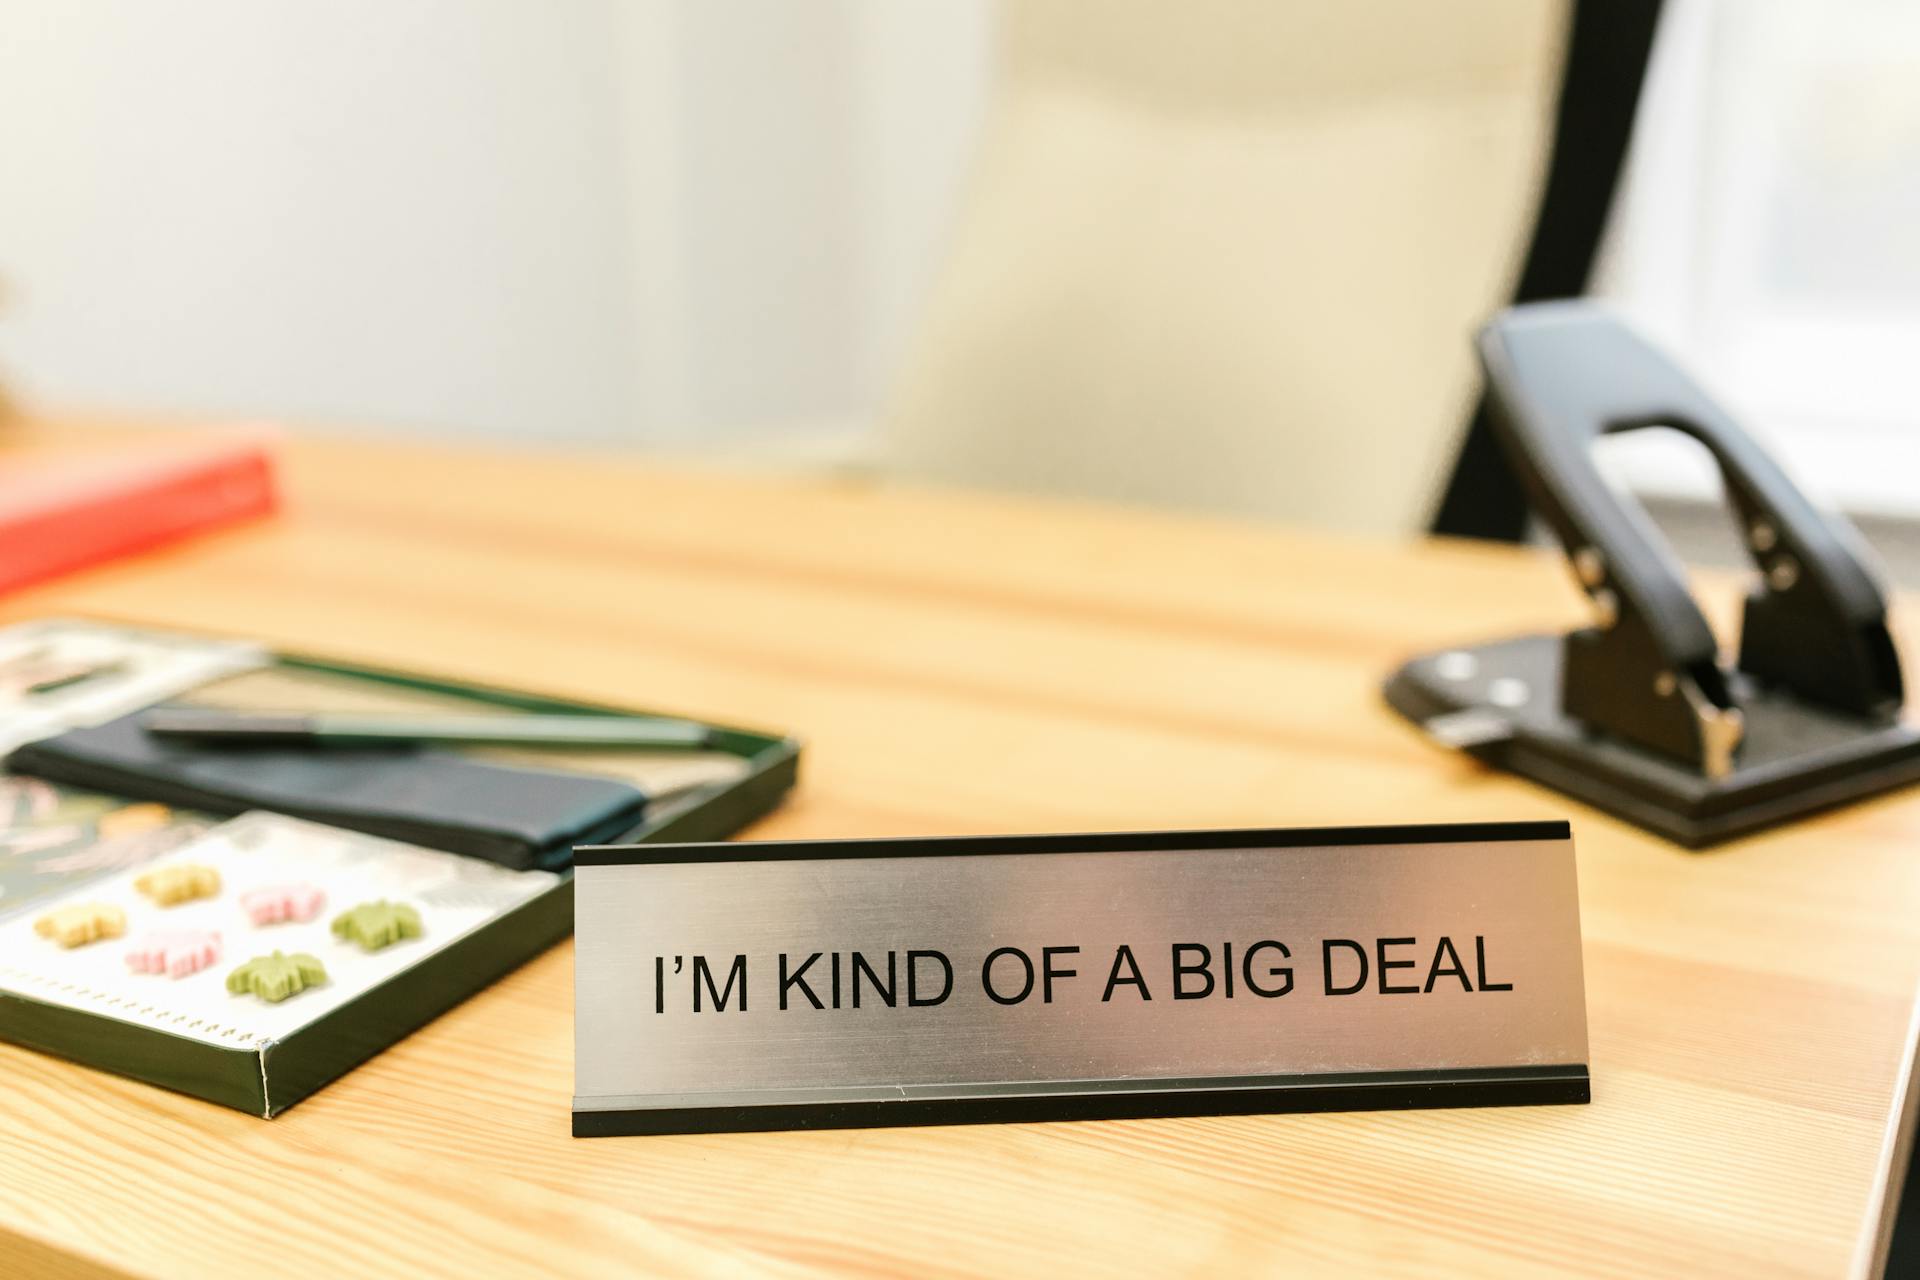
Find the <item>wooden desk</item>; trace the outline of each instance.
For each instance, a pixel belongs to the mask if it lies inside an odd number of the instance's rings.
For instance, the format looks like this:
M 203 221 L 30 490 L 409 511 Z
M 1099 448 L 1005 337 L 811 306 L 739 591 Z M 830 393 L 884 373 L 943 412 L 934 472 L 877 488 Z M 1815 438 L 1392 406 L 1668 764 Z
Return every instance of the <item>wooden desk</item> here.
M 1920 793 L 1882 800 L 1707 855 L 1693 855 L 1431 749 L 1381 705 L 1379 679 L 1408 650 L 1576 619 L 1577 598 L 1552 556 L 1461 546 L 1390 547 L 1107 509 L 654 470 L 636 463 L 306 442 L 286 448 L 287 516 L 6 598 L 0 620 L 71 610 L 240 633 L 340 654 L 800 730 L 811 746 L 797 799 L 755 834 L 786 836 L 1572 817 L 1579 849 L 1595 1083 L 1593 1106 L 579 1141 L 569 1139 L 571 948 L 561 947 L 270 1123 L 24 1051 L 0 1046 L 0 1269 L 188 1275 L 270 1268 L 279 1275 L 632 1271 L 943 1276 L 1033 1274 L 1844 1275 L 1868 1223 L 1920 965 Z M 37 431 L 15 450 L 63 447 Z

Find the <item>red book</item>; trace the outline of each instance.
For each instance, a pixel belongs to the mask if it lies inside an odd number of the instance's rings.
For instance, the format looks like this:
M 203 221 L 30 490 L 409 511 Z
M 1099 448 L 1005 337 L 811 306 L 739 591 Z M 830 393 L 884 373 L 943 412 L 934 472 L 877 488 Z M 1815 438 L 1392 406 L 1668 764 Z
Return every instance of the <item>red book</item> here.
M 110 457 L 15 463 L 0 458 L 0 592 L 127 555 L 204 530 L 269 513 L 278 505 L 271 454 L 257 441 L 191 448 L 139 446 Z

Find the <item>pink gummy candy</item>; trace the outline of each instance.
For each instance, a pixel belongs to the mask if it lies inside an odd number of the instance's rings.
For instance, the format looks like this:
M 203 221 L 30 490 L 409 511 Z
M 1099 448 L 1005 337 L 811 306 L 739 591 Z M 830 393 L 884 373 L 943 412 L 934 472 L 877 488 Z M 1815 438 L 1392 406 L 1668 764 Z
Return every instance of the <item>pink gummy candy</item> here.
M 176 980 L 217 963 L 222 955 L 221 937 L 217 932 L 194 930 L 188 931 L 150 933 L 131 943 L 125 957 L 129 968 L 136 973 L 164 973 Z
M 286 922 L 303 922 L 311 919 L 320 911 L 325 899 L 323 891 L 311 884 L 285 884 L 262 887 L 241 894 L 238 901 L 255 926 Z

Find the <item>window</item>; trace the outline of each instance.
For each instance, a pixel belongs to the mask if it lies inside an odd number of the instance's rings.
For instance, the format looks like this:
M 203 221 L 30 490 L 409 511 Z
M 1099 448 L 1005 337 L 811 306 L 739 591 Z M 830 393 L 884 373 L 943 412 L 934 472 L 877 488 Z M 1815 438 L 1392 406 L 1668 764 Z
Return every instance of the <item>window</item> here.
M 1909 0 L 1672 0 L 1656 47 L 1615 223 L 1593 290 L 1675 354 L 1772 449 L 1810 494 L 1847 510 L 1920 516 L 1920 7 Z M 1612 451 L 1618 476 L 1640 492 L 1663 496 L 1705 496 L 1718 491 L 1709 469 L 1651 433 Z

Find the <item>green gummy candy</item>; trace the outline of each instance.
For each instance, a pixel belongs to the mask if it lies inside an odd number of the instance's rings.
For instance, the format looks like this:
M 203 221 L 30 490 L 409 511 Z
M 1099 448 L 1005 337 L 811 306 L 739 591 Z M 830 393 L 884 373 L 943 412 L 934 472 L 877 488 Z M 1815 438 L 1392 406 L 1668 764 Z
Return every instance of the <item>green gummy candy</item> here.
M 360 904 L 337 916 L 330 927 L 335 936 L 357 944 L 367 951 L 378 950 L 404 939 L 420 937 L 422 930 L 420 917 L 414 908 L 406 904 L 381 900 Z
M 267 1002 L 278 1003 L 310 987 L 327 982 L 327 976 L 322 962 L 311 954 L 299 953 L 290 956 L 277 950 L 270 955 L 253 958 L 234 969 L 226 979 L 227 990 L 232 994 L 252 994 Z

